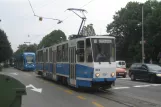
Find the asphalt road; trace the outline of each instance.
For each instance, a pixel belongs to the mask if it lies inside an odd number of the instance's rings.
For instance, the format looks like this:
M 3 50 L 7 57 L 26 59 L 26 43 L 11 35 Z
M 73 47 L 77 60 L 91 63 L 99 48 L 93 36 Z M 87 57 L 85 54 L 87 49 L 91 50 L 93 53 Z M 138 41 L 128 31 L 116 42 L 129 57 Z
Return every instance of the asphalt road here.
M 67 86 L 62 85 L 51 81 L 45 80 L 36 75 L 35 73 L 31 72 L 26 72 L 17 70 L 13 68 L 6 68 L 8 69 L 3 69 L 3 72 L 0 72 L 6 75 L 9 75 L 17 79 L 27 86 L 28 86 L 27 91 L 27 95 L 23 97 L 22 103 L 22 107 L 161 107 L 161 84 L 151 84 L 147 82 L 140 81 L 136 81 L 134 82 L 129 79 L 131 78 L 118 78 L 115 85 L 112 89 L 106 90 L 101 90 L 97 92 L 84 92 L 81 90 L 76 90 Z M 42 92 L 39 92 L 33 91 L 31 85 L 35 87 L 40 91 L 42 88 Z

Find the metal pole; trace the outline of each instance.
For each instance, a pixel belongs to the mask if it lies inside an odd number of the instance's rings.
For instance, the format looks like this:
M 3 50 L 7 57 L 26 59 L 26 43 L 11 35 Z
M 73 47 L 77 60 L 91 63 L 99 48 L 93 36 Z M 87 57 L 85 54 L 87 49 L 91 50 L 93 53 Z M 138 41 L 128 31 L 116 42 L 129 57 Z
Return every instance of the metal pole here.
M 142 3 L 142 63 L 144 63 L 144 56 L 145 58 L 144 53 L 144 8 Z

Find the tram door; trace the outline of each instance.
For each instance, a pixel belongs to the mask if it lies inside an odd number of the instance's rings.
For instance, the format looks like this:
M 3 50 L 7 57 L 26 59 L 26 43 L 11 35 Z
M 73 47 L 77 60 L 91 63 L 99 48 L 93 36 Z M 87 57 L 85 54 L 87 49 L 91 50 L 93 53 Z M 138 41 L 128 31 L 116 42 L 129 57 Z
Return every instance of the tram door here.
M 56 50 L 54 50 L 53 53 L 53 79 L 56 80 Z
M 70 80 L 70 84 L 74 86 L 76 86 L 76 66 L 75 68 L 76 64 L 75 66 L 76 62 L 76 55 L 75 50 L 76 52 L 76 47 L 73 47 L 69 48 L 69 67 L 70 77 L 69 75 Z

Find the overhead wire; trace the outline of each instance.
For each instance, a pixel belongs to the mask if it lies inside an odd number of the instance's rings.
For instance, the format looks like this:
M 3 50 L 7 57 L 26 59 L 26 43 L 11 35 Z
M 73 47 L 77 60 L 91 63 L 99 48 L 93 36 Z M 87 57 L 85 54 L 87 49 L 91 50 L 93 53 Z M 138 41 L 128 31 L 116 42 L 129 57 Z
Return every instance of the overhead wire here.
M 52 20 L 58 20 L 58 23 L 61 23 L 61 21 L 59 19 L 47 18 L 47 17 L 42 17 L 35 14 L 34 10 L 31 3 L 30 0 L 27 1 L 29 2 L 31 8 L 34 15 L 35 16 L 40 18 L 40 17 L 44 19 L 52 19 Z M 31 41 L 33 39 L 33 36 L 31 37 L 30 38 L 29 41 Z M 42 36 L 42 35 L 38 35 L 36 36 L 37 37 L 37 36 Z M 35 38 L 35 37 L 34 37 Z
M 34 15 L 34 16 L 38 17 L 42 19 L 43 18 L 44 19 L 48 19 L 57 20 L 58 21 L 57 25 L 58 24 L 62 23 L 62 21 L 58 19 L 50 18 L 40 16 L 35 14 L 34 10 L 30 1 L 31 0 L 28 0 L 31 8 Z M 40 20 L 40 19 L 39 18 L 39 20 Z
M 34 13 L 34 17 L 35 15 L 35 13 L 30 1 L 31 0 L 28 0 L 29 3 L 33 13 Z
M 95 0 L 90 0 L 89 2 L 79 8 L 82 8 L 88 5 Z M 70 17 L 72 16 L 67 16 L 66 18 L 62 20 L 63 22 L 69 18 Z
M 95 0 L 90 0 L 89 2 L 80 7 L 81 8 L 82 8 L 88 5 Z M 35 14 L 35 13 L 30 1 L 28 0 L 30 4 L 32 10 L 34 14 L 34 16 L 40 17 L 36 15 Z M 61 21 L 63 22 L 69 18 L 70 17 L 72 17 L 70 16 L 72 15 L 68 16 L 64 19 Z M 52 19 L 50 18 L 45 18 L 48 19 Z M 36 38 L 38 36 L 37 34 Z M 41 34 L 40 36 L 42 36 Z M 52 26 L 52 28 L 53 28 L 53 27 Z
M 41 6 L 35 9 L 37 9 L 42 8 L 48 5 L 55 2 L 56 0 L 52 0 L 52 1 Z M 53 2 L 53 1 L 54 1 L 54 2 Z
M 54 3 L 52 2 L 57 0 L 52 0 L 52 1 L 40 6 L 33 9 L 39 9 L 44 7 L 48 5 Z M 23 15 L 25 16 L 29 16 L 28 12 L 27 14 Z M 31 3 L 30 1 L 30 5 L 31 7 Z

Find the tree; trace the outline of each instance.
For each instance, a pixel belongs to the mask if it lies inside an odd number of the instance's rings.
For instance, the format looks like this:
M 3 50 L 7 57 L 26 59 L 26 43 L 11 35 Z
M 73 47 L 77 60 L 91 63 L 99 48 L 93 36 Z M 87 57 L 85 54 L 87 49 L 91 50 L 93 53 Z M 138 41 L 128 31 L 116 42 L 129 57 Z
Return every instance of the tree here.
M 142 14 L 141 11 L 142 7 L 141 3 L 137 2 L 128 2 L 126 6 L 117 12 L 116 13 L 113 17 L 114 21 L 111 23 L 107 25 L 107 33 L 116 37 L 117 49 L 117 60 L 122 59 L 126 60 L 127 61 L 135 61 L 139 62 L 141 59 L 141 47 L 140 43 L 142 34 L 142 16 L 141 18 Z M 161 23 L 157 23 L 160 22 L 161 22 L 161 2 L 159 2 L 155 0 L 150 0 L 146 2 L 145 2 L 143 6 L 144 6 L 144 36 L 146 41 L 145 46 L 145 54 L 146 58 L 150 57 L 154 59 L 152 60 L 157 60 L 157 56 L 159 51 L 160 51 L 161 44 L 160 39 L 161 41 Z
M 4 31 L 0 29 L 0 62 L 8 60 L 12 55 L 13 52 L 10 44 L 7 37 L 5 32 Z
M 14 53 L 14 55 L 23 53 L 24 52 L 34 52 L 35 53 L 37 49 L 37 44 L 31 44 L 29 45 L 25 44 L 21 44 L 18 46 L 18 50 Z
M 49 34 L 44 37 L 43 38 L 40 42 L 38 46 L 38 50 L 39 49 L 43 47 L 47 47 L 55 44 L 63 41 L 66 41 L 66 36 L 64 32 L 60 30 L 55 30 L 53 31 Z
M 23 51 L 27 52 L 32 52 L 36 53 L 37 48 L 37 44 L 32 44 L 28 46 L 27 46 L 26 50 Z
M 81 31 L 81 35 L 88 36 L 95 36 L 96 35 L 95 31 L 93 27 L 93 24 L 89 24 L 89 25 L 83 27 Z

